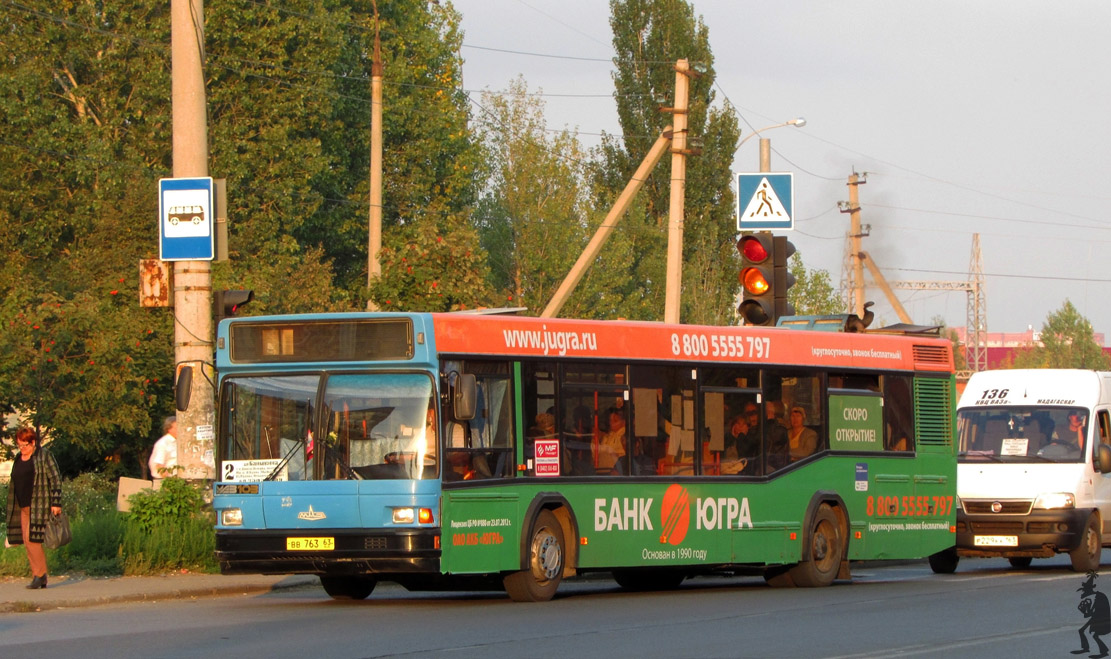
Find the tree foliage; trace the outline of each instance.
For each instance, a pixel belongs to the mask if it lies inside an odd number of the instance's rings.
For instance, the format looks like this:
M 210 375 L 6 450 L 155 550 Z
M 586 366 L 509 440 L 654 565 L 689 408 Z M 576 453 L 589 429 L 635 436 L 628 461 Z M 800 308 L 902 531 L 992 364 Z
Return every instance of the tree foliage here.
M 138 307 L 138 260 L 158 256 L 157 185 L 173 172 L 169 3 L 146 0 L 52 2 L 29 0 L 0 7 L 0 123 L 0 237 L 9 248 L 0 270 L 0 411 L 21 410 L 38 426 L 50 429 L 60 452 L 87 466 L 121 454 L 132 465 L 155 437 L 158 419 L 171 409 L 173 310 Z M 204 55 L 211 174 L 228 180 L 230 262 L 213 264 L 213 287 L 254 289 L 251 313 L 362 309 L 367 299 L 367 242 L 371 60 L 374 22 L 370 3 L 340 0 L 322 3 L 294 0 L 276 4 L 231 0 L 206 6 Z M 465 217 L 476 198 L 481 152 L 468 127 L 468 102 L 460 86 L 459 15 L 450 7 L 418 0 L 381 3 L 381 35 L 384 70 L 384 236 L 386 264 L 376 290 L 404 308 L 452 308 L 486 301 L 485 258 Z M 423 289 L 412 286 L 405 261 L 388 257 L 416 244 L 430 256 L 422 266 Z
M 842 311 L 842 302 L 831 282 L 829 272 L 820 269 L 808 270 L 803 263 L 800 252 L 796 252 L 788 261 L 789 272 L 795 277 L 796 283 L 788 290 L 788 300 L 793 306 L 797 315 L 837 314 Z
M 1095 340 L 1090 322 L 1082 316 L 1072 303 L 1066 299 L 1061 308 L 1049 314 L 1041 330 L 1040 344 L 1015 354 L 1006 366 L 1014 368 L 1073 368 L 1107 370 L 1111 367 L 1111 360 Z
M 505 94 L 484 93 L 480 121 L 490 157 L 490 175 L 475 217 L 490 262 L 491 282 L 496 289 L 507 292 L 506 299 L 529 308 L 529 313 L 538 314 L 544 309 L 580 254 L 588 239 L 587 230 L 594 213 L 589 207 L 584 175 L 587 156 L 574 135 L 566 130 L 549 138 L 545 126 L 543 101 L 530 93 L 524 79 L 513 80 Z M 583 285 L 564 307 L 564 315 L 577 316 L 584 312 L 580 301 L 592 296 Z M 593 284 L 606 279 L 598 276 Z
M 713 60 L 706 26 L 695 17 L 691 5 L 681 0 L 612 0 L 610 6 L 615 56 L 615 96 L 622 137 L 605 136 L 591 172 L 595 205 L 609 208 L 664 128 L 671 123 L 671 116 L 660 111 L 657 98 L 675 98 L 675 62 L 683 58 L 706 67 L 704 74 L 689 77 L 688 135 L 702 138 L 701 154 L 688 157 L 685 198 L 681 321 L 694 323 L 725 324 L 732 322 L 739 258 L 733 245 L 735 238 L 734 203 L 731 188 L 731 164 L 739 136 L 736 119 L 730 110 L 713 107 Z M 665 295 L 670 185 L 670 164 L 662 163 L 652 171 L 635 203 L 612 238 L 623 260 L 608 259 L 602 267 L 624 271 L 620 288 L 610 288 L 607 301 L 599 292 L 597 303 L 589 306 L 599 313 L 638 319 L 662 319 Z

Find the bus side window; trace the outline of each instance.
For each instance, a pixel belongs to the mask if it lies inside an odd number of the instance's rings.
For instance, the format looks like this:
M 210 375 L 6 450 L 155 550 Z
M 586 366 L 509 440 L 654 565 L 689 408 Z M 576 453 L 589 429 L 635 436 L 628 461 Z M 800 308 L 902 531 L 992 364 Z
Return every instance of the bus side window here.
M 914 414 L 912 390 L 912 377 L 889 375 L 883 377 L 884 413 L 886 420 L 885 427 L 884 446 L 886 450 L 895 451 L 911 451 L 914 447 Z
M 1111 419 L 1107 410 L 1100 410 L 1098 413 L 1098 419 L 1100 438 L 1100 443 L 1111 446 Z

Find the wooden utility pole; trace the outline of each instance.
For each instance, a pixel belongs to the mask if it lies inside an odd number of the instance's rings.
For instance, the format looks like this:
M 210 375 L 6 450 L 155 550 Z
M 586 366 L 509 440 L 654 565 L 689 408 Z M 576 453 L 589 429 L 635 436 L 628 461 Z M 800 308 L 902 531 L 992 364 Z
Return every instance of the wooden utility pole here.
M 211 479 L 215 477 L 213 446 L 215 418 L 211 363 L 213 352 L 212 299 L 210 262 L 197 260 L 174 262 L 174 348 L 176 365 L 193 365 L 191 404 L 187 410 L 178 414 L 177 461 L 185 469 L 177 475 L 193 479 Z M 177 178 L 208 177 L 208 158 L 206 104 L 203 71 L 203 0 L 171 0 L 172 129 L 173 176 Z
M 381 249 L 382 191 L 382 90 L 383 67 L 381 59 L 380 36 L 380 23 L 376 0 L 372 0 L 374 15 L 375 27 L 371 73 L 371 129 L 369 211 L 368 254 L 368 287 L 381 273 L 379 254 Z M 375 310 L 376 306 L 368 295 L 367 310 Z
M 667 272 L 666 279 L 664 322 L 671 323 L 679 323 L 682 274 L 682 263 L 686 169 L 685 159 L 687 150 L 687 120 L 690 66 L 687 59 L 679 59 L 676 64 L 676 86 L 674 106 L 671 110 L 673 118 L 671 182 L 668 230 Z
M 665 152 L 670 142 L 671 126 L 668 126 L 656 141 L 626 186 L 565 278 L 540 316 L 546 318 L 555 317 L 561 310 L 570 294 L 582 278 L 586 270 L 596 257 L 601 248 L 623 216 L 631 202 Z

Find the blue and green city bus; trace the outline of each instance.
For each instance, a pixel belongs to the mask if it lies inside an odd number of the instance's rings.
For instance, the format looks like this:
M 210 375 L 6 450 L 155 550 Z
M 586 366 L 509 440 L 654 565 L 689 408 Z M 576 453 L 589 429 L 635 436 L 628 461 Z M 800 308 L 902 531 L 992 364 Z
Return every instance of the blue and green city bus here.
M 821 332 L 776 328 L 675 325 L 647 322 L 544 319 L 481 313 L 365 313 L 231 318 L 218 325 L 216 361 L 219 378 L 217 415 L 216 552 L 223 573 L 315 574 L 332 598 L 363 599 L 384 579 L 412 589 L 502 588 L 517 601 L 548 601 L 565 577 L 607 571 L 626 589 L 673 588 L 693 574 L 761 574 L 773 586 L 823 586 L 849 577 L 852 560 L 930 557 L 938 572 L 947 569 L 955 542 L 954 376 L 951 344 L 935 334 Z

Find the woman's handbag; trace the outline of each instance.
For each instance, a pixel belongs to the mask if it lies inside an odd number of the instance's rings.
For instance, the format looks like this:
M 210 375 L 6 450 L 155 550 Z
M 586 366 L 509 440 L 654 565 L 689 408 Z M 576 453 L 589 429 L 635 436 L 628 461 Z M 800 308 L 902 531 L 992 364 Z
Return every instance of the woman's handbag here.
M 50 515 L 45 529 L 44 544 L 47 548 L 56 549 L 67 544 L 72 540 L 72 536 L 67 516 L 62 512 L 57 515 Z

